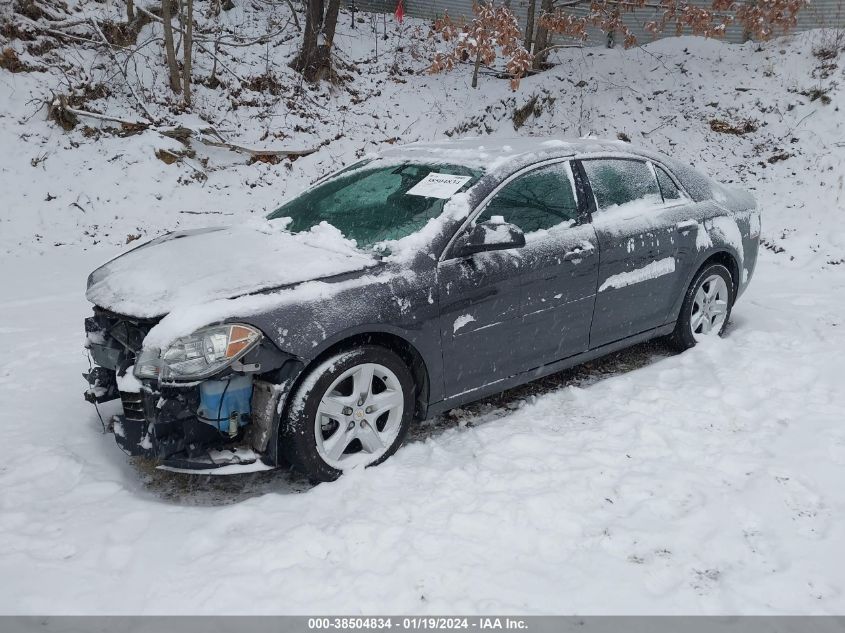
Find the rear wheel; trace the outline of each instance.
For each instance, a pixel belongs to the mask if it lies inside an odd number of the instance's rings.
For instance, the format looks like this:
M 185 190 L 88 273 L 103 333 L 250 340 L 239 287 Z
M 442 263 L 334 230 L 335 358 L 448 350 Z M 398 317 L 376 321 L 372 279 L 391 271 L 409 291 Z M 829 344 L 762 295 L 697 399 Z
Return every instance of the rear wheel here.
M 354 350 L 338 353 L 316 367 L 307 375 L 292 399 L 288 409 L 288 418 L 280 432 L 281 450 L 293 466 L 314 480 L 330 482 L 347 470 L 355 467 L 379 465 L 395 452 L 404 439 L 414 411 L 414 386 L 412 374 L 399 356 L 387 349 L 375 346 L 365 346 Z
M 724 332 L 730 317 L 733 301 L 733 281 L 730 271 L 722 264 L 711 264 L 703 268 L 695 278 L 687 291 L 675 329 L 671 337 L 673 344 L 682 350 L 692 347 L 700 340 L 709 336 L 721 336 Z

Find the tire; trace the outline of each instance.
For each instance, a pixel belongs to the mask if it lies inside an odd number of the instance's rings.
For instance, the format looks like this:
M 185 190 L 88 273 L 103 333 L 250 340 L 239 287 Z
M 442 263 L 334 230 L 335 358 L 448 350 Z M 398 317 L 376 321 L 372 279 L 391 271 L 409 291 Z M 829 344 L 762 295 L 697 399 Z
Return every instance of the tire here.
M 399 356 L 386 348 L 369 345 L 335 354 L 308 372 L 287 407 L 287 419 L 282 419 L 280 431 L 280 451 L 294 468 L 315 481 L 334 481 L 348 468 L 378 465 L 390 457 L 403 442 L 414 414 L 415 388 L 412 373 Z
M 693 347 L 702 336 L 713 335 L 722 336 L 729 321 L 734 299 L 734 286 L 731 272 L 722 264 L 711 264 L 703 267 L 696 276 L 687 291 L 674 331 L 670 336 L 671 343 L 680 351 Z M 707 298 L 708 306 L 702 311 L 702 299 Z M 719 293 L 713 295 L 714 290 Z M 710 326 L 705 325 L 709 322 Z

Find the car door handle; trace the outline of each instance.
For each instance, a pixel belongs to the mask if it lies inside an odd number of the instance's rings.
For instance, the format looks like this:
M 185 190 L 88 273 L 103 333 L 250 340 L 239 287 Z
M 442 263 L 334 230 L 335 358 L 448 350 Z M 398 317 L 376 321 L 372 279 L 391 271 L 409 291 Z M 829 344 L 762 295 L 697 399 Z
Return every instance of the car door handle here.
M 594 247 L 589 247 L 587 248 L 576 248 L 570 251 L 566 251 L 563 256 L 564 261 L 569 261 L 577 259 L 581 259 L 593 255 L 595 251 Z
M 676 231 L 682 235 L 687 235 L 693 230 L 698 229 L 698 222 L 694 221 L 683 221 L 676 224 Z

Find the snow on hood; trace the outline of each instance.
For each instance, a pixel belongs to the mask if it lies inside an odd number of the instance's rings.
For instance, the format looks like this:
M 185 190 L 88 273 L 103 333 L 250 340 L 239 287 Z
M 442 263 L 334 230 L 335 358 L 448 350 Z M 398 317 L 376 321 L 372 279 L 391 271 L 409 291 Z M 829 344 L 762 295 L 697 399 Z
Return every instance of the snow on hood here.
M 355 248 L 354 242 L 343 238 L 338 230 L 326 223 L 313 227 L 308 233 L 292 234 L 284 231 L 285 221 L 264 221 L 237 227 L 224 227 L 169 233 L 126 253 L 107 263 L 91 274 L 86 295 L 90 302 L 118 313 L 139 317 L 155 317 L 169 313 L 175 309 L 364 269 L 377 263 L 375 258 Z

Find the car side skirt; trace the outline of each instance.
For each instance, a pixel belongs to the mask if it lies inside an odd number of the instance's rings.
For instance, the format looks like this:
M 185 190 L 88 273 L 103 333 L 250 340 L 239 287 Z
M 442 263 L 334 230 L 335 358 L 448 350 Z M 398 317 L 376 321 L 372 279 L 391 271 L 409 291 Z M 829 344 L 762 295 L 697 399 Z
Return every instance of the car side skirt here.
M 477 389 L 471 390 L 437 402 L 429 403 L 426 413 L 426 418 L 431 418 L 453 408 L 467 404 L 558 372 L 652 339 L 670 334 L 675 329 L 675 322 L 671 322 L 640 333 L 554 362 L 483 386 Z

